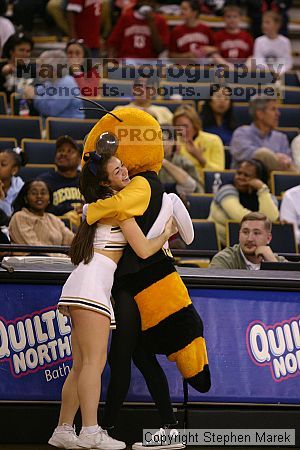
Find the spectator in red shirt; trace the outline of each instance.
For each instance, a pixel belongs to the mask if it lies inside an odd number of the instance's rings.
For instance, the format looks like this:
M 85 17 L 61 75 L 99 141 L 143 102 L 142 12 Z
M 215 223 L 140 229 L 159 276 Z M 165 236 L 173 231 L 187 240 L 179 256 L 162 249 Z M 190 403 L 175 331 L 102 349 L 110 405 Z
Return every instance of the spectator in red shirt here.
M 168 47 L 169 41 L 169 34 L 167 22 L 163 17 L 154 12 L 155 1 L 151 0 L 139 0 L 134 8 L 121 16 L 113 30 L 107 42 L 109 50 L 109 57 L 130 58 L 156 58 L 162 51 Z
M 240 29 L 241 15 L 241 11 L 239 7 L 235 5 L 229 5 L 224 8 L 224 15 L 225 29 L 215 33 L 215 44 L 218 49 L 218 54 L 214 55 L 215 62 L 220 63 L 225 63 L 237 61 L 242 59 L 243 60 L 238 62 L 245 62 L 253 53 L 253 38 L 249 33 Z
M 171 33 L 169 51 L 170 57 L 177 58 L 195 58 L 207 56 L 213 49 L 214 39 L 212 30 L 200 22 L 198 18 L 200 11 L 200 5 L 198 0 L 184 0 L 181 4 L 181 12 L 184 24 L 174 27 Z
M 67 15 L 69 26 L 70 38 L 83 39 L 88 48 L 91 49 L 92 57 L 99 57 L 100 39 L 100 18 L 101 0 L 68 0 L 67 7 Z

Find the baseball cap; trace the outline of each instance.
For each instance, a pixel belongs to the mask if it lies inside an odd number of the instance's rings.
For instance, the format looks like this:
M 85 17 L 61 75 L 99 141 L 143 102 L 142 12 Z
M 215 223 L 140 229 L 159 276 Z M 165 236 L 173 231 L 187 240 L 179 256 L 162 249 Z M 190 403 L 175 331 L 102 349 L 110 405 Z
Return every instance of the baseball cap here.
M 63 136 L 58 137 L 56 141 L 56 150 L 64 144 L 67 143 L 71 145 L 75 150 L 77 150 L 80 155 L 81 155 L 81 151 L 74 139 L 67 135 L 63 135 Z

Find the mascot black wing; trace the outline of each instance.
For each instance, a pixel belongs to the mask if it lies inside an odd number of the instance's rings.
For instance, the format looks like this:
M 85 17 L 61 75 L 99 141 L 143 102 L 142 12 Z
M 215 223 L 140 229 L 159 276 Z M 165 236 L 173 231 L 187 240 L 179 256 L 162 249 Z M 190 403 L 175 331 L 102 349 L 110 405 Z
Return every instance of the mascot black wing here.
M 115 283 L 120 283 L 132 293 L 138 306 L 141 317 L 143 337 L 154 352 L 166 355 L 170 361 L 176 362 L 178 369 L 190 385 L 200 392 L 207 392 L 211 385 L 206 344 L 203 335 L 203 323 L 192 303 L 186 288 L 169 257 L 161 250 L 146 260 L 140 259 L 128 245 L 115 273 Z M 95 150 L 96 144 L 107 133 L 116 137 L 117 147 L 115 154 L 127 166 L 132 182 L 113 197 L 89 205 L 87 212 L 87 222 L 91 224 L 101 219 L 114 217 L 121 221 L 133 216 L 146 236 L 160 212 L 164 192 L 157 175 L 161 167 L 163 156 L 162 133 L 158 122 L 146 112 L 133 108 L 121 108 L 115 113 L 117 117 L 107 114 L 96 124 L 89 134 L 84 147 L 84 153 Z

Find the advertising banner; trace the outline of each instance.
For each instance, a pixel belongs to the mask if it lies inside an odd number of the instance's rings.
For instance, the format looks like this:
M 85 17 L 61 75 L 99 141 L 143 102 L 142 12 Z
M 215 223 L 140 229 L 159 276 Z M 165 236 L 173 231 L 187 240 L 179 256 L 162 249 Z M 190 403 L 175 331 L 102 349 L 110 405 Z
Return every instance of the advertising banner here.
M 194 304 L 204 321 L 204 333 L 207 343 L 212 382 L 212 389 L 207 393 L 202 395 L 189 386 L 189 400 L 195 402 L 275 403 L 300 404 L 300 293 L 290 292 L 191 289 L 190 294 Z M 13 401 L 44 401 L 59 400 L 62 386 L 72 364 L 70 335 L 71 331 L 70 321 L 55 310 L 62 286 L 40 285 L 2 284 L 0 291 L 0 400 Z M 182 380 L 174 363 L 170 363 L 164 356 L 158 356 L 169 382 L 172 401 L 183 402 Z M 152 402 L 142 375 L 133 365 L 131 386 L 126 401 L 139 402 Z M 103 399 L 106 391 L 109 374 L 109 370 L 107 366 L 103 376 Z

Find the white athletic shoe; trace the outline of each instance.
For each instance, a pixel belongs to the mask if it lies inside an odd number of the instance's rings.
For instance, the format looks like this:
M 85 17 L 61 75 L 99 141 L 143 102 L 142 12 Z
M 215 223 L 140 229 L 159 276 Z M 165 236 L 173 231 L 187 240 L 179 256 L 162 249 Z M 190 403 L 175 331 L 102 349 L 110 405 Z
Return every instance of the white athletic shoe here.
M 153 434 L 151 440 L 144 444 L 142 442 L 138 442 L 132 445 L 132 449 L 135 450 L 148 449 L 146 450 L 170 449 L 181 449 L 185 448 L 185 444 L 180 443 L 176 438 L 179 434 L 176 429 L 168 429 L 160 428 L 157 432 Z
M 75 428 L 68 424 L 63 424 L 62 426 L 55 428 L 55 429 L 51 437 L 48 442 L 48 444 L 52 445 L 52 446 L 64 449 L 75 449 L 77 450 L 83 448 L 78 445 L 78 436 L 76 435 Z
M 78 438 L 78 442 L 79 448 L 97 449 L 104 450 L 121 450 L 126 448 L 125 442 L 114 439 L 108 435 L 107 431 L 102 429 L 100 426 L 96 432 L 90 434 L 86 433 L 80 433 Z

